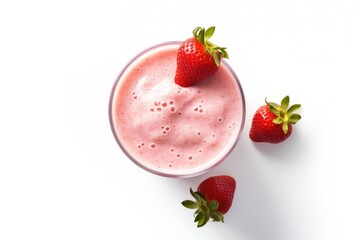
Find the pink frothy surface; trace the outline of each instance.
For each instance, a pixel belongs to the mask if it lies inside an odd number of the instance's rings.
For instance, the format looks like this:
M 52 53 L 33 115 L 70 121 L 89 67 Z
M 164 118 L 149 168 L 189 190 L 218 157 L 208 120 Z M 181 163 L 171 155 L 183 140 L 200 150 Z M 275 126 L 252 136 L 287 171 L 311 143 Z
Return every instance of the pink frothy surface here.
M 241 88 L 229 66 L 223 62 L 218 72 L 213 76 L 193 86 L 184 88 L 174 83 L 174 79 L 176 67 L 177 43 L 160 45 L 151 49 L 136 57 L 124 70 L 120 75 L 113 89 L 110 107 L 111 123 L 115 137 L 127 156 L 137 164 L 151 172 L 165 176 L 186 176 L 195 175 L 205 171 L 222 161 L 231 151 L 238 140 L 243 126 L 245 104 Z

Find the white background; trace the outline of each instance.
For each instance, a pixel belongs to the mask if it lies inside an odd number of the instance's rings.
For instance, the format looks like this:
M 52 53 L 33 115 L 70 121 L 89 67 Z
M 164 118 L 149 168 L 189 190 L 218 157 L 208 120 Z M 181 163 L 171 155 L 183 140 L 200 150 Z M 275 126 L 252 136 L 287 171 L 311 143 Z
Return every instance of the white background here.
M 132 0 L 102 1 L 19 1 L 0 1 L 0 239 L 78 239 L 159 239 L 297 240 L 360 239 L 359 148 L 359 130 L 358 89 L 360 58 L 360 5 L 359 1 L 326 0 L 176 1 L 165 0 L 141 1 Z M 214 24 L 217 28 L 212 41 L 227 48 L 230 55 L 229 62 L 239 77 L 245 93 L 247 113 L 245 126 L 240 142 L 229 158 L 215 169 L 204 175 L 188 179 L 169 179 L 147 173 L 128 160 L 117 145 L 111 133 L 108 118 L 108 101 L 113 82 L 126 63 L 140 51 L 157 43 L 188 38 L 195 26 L 209 27 Z M 193 222 L 193 212 L 180 206 L 181 201 L 190 197 L 188 190 L 206 177 L 219 174 L 231 174 L 238 184 L 232 209 L 225 216 L 225 223 L 210 223 L 198 230 Z M 302 120 L 295 125 L 292 137 L 280 145 L 253 144 L 248 137 L 252 115 L 266 97 L 272 101 L 280 101 L 288 93 L 291 103 L 302 103 Z

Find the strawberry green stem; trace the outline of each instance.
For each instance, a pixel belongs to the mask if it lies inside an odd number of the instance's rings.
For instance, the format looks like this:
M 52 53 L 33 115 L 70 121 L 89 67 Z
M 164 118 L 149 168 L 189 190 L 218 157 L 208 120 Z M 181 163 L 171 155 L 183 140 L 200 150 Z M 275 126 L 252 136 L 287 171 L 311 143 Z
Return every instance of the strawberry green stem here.
M 203 226 L 211 219 L 214 221 L 219 221 L 224 222 L 224 217 L 222 213 L 218 211 L 219 204 L 217 201 L 213 200 L 209 202 L 207 202 L 204 196 L 199 192 L 194 192 L 190 187 L 190 191 L 191 195 L 195 198 L 195 201 L 191 200 L 186 200 L 182 202 L 182 205 L 187 208 L 192 209 L 196 209 L 195 214 L 194 212 L 195 218 L 194 222 L 197 222 L 197 227 L 201 227 Z
M 209 40 L 213 35 L 215 31 L 215 27 L 213 26 L 207 29 L 199 27 L 196 27 L 193 31 L 193 36 L 204 45 L 207 51 L 208 52 L 212 55 L 217 66 L 219 66 L 221 58 L 229 58 L 229 56 L 227 52 L 225 47 L 220 47 L 209 41 Z
M 300 104 L 295 104 L 289 107 L 289 104 L 290 100 L 289 96 L 285 96 L 282 100 L 280 105 L 273 102 L 269 102 L 265 99 L 266 104 L 268 105 L 270 110 L 278 117 L 273 120 L 273 123 L 278 124 L 282 124 L 282 130 L 286 135 L 289 129 L 289 124 L 296 124 L 301 118 L 301 116 L 295 112 L 299 110 L 301 106 Z

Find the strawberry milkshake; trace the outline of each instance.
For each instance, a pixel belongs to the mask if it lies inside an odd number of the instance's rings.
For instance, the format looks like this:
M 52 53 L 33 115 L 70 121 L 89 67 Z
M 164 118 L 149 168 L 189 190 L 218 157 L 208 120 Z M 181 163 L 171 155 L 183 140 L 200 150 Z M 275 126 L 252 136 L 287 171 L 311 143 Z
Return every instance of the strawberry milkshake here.
M 114 136 L 120 147 L 129 159 L 142 168 L 152 173 L 168 177 L 191 177 L 203 173 L 222 162 L 230 153 L 238 141 L 243 128 L 245 116 L 245 102 L 242 88 L 235 74 L 226 62 L 222 61 L 218 71 L 212 76 L 189 87 L 182 87 L 174 82 L 177 53 L 180 42 L 171 42 L 161 44 L 144 51 L 133 59 L 118 76 L 111 93 L 109 108 L 110 123 Z

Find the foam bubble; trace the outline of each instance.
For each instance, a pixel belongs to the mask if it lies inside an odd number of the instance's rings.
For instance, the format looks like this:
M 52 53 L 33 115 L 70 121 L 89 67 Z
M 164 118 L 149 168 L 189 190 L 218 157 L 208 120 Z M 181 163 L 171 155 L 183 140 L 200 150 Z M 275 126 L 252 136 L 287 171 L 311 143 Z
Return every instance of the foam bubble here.
M 143 147 L 145 144 L 143 143 L 138 144 L 137 146 L 139 149 Z
M 162 132 L 163 134 L 167 134 L 169 132 L 171 128 L 168 126 L 161 126 Z
M 199 105 L 194 107 L 193 110 L 196 112 L 202 113 L 204 111 L 201 104 Z

